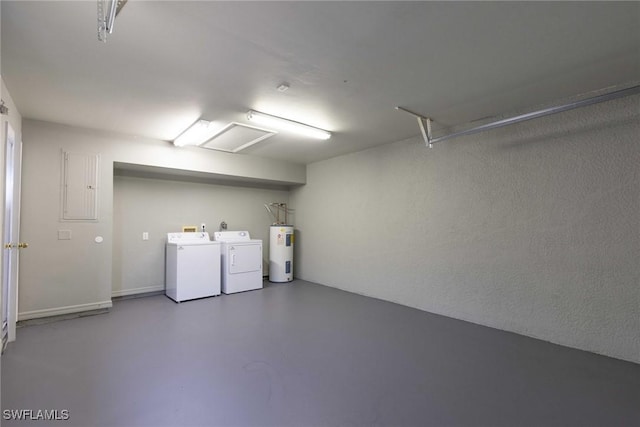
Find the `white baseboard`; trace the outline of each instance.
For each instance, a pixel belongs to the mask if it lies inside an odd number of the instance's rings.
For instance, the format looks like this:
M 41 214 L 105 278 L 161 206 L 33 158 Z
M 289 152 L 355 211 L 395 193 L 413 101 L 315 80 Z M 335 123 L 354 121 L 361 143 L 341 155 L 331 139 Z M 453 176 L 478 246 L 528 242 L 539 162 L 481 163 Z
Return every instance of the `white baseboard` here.
M 117 290 L 111 293 L 112 298 L 138 294 L 152 292 L 165 291 L 165 285 L 156 285 L 154 286 L 150 286 L 137 288 Z
M 39 318 L 62 315 L 87 311 L 108 308 L 112 308 L 112 303 L 110 300 L 100 302 L 68 306 L 46 309 L 23 312 L 18 313 L 18 321 Z

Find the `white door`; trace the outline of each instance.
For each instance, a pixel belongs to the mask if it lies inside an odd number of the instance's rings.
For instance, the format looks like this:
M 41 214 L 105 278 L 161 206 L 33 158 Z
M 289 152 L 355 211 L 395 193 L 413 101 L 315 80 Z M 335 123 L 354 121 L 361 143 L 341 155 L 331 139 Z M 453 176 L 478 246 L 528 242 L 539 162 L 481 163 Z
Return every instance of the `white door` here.
M 260 244 L 232 244 L 229 250 L 229 266 L 228 270 L 230 274 L 243 273 L 257 271 L 262 268 L 262 253 Z
M 18 249 L 27 246 L 18 242 L 19 227 L 18 212 L 20 185 L 20 176 L 19 171 L 21 154 L 20 145 L 16 140 L 14 130 L 7 121 L 6 125 L 5 158 L 5 166 L 4 177 L 5 181 L 4 196 L 4 215 L 3 234 L 4 248 L 2 270 L 2 349 L 6 346 L 7 341 L 15 341 L 16 314 L 17 308 L 17 283 Z

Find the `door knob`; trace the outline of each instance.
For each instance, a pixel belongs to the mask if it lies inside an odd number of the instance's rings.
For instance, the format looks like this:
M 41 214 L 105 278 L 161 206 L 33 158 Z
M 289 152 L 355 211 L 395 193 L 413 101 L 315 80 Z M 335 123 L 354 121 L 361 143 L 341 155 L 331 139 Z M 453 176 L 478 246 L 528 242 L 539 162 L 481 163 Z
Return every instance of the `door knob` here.
M 28 248 L 28 243 L 24 243 L 22 242 L 20 243 L 16 246 L 20 249 Z
M 14 247 L 15 245 L 12 243 L 6 243 L 4 246 L 5 249 L 10 249 Z

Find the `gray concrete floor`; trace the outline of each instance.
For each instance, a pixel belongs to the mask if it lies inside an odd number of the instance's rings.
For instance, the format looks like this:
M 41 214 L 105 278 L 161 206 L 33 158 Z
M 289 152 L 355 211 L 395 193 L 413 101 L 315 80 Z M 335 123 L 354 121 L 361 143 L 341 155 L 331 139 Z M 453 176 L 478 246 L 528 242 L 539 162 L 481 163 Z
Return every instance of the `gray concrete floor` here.
M 2 421 L 3 426 L 27 425 L 78 426 L 535 426 L 640 426 L 640 365 L 591 354 L 302 281 L 287 284 L 269 284 L 262 290 L 177 304 L 163 296 L 117 301 L 111 313 L 20 328 L 17 339 L 2 358 L 2 409 L 67 409 L 71 418 L 66 421 Z

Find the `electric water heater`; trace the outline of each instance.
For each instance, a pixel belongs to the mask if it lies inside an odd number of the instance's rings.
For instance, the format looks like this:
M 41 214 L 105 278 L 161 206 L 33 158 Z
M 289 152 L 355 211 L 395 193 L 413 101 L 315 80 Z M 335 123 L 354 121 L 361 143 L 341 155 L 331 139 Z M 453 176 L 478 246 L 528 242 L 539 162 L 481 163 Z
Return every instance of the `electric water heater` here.
M 269 282 L 288 282 L 293 280 L 293 258 L 294 236 L 294 230 L 293 226 L 287 225 L 272 225 L 270 228 Z

